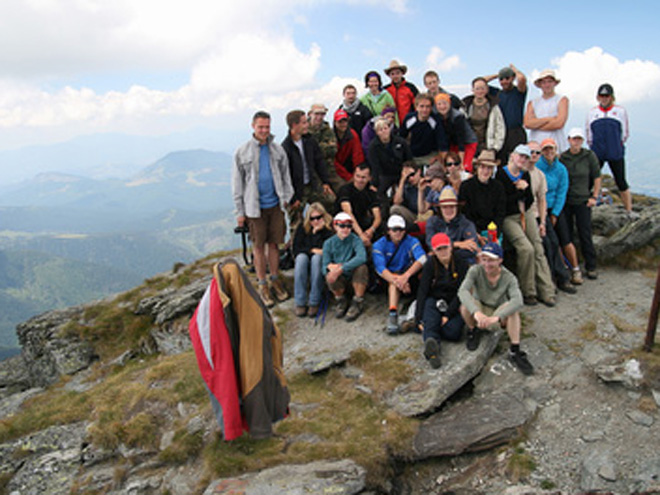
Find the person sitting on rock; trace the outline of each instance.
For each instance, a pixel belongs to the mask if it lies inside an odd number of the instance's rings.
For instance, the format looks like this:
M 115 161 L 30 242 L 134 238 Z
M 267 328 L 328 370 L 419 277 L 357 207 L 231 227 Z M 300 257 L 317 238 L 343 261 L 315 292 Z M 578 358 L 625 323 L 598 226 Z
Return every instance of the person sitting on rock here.
M 520 310 L 523 306 L 523 298 L 515 275 L 502 266 L 503 258 L 503 251 L 499 244 L 489 241 L 483 248 L 480 254 L 480 263 L 470 267 L 459 289 L 458 295 L 461 302 L 460 312 L 468 328 L 466 346 L 469 351 L 474 351 L 478 348 L 480 341 L 480 331 L 488 329 L 497 324 L 506 329 L 510 340 L 509 360 L 525 375 L 533 375 L 534 369 L 525 352 L 520 350 L 520 341 L 521 325 Z
M 426 245 L 431 247 L 433 235 L 442 232 L 448 235 L 452 242 L 453 249 L 456 256 L 466 260 L 469 265 L 475 263 L 478 250 L 477 234 L 475 225 L 462 214 L 458 212 L 458 201 L 455 192 L 451 186 L 446 186 L 441 193 L 436 208 L 438 212 L 426 221 Z
M 431 240 L 432 256 L 424 265 L 417 295 L 415 322 L 423 333 L 424 347 L 424 355 L 434 369 L 439 368 L 441 364 L 440 357 L 440 344 L 441 340 L 457 341 L 461 339 L 464 322 L 460 312 L 460 301 L 458 297 L 458 290 L 469 268 L 468 264 L 463 258 L 453 256 L 452 242 L 446 233 L 436 233 Z
M 360 238 L 352 231 L 353 219 L 348 213 L 341 212 L 334 216 L 333 223 L 336 233 L 323 243 L 323 272 L 325 276 L 326 282 L 336 301 L 336 308 L 335 317 L 340 318 L 346 316 L 346 321 L 353 321 L 361 314 L 364 304 L 364 295 L 366 291 L 369 279 L 366 250 Z M 346 294 L 349 283 L 353 286 L 354 295 L 350 308 Z
M 398 322 L 398 309 L 400 294 L 410 294 L 414 285 L 414 277 L 422 268 L 426 261 L 426 255 L 419 241 L 406 233 L 406 223 L 403 217 L 396 215 L 391 215 L 387 223 L 387 234 L 374 242 L 372 255 L 374 267 L 378 275 L 388 283 L 388 292 L 389 315 L 385 331 L 390 335 L 396 335 L 401 331 Z

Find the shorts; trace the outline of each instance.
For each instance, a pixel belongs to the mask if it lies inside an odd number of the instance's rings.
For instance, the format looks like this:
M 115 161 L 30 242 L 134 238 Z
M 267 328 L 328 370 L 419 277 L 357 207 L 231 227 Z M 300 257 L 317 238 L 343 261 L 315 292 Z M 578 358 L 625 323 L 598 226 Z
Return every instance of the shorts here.
M 354 269 L 350 276 L 350 282 L 353 283 L 365 285 L 368 285 L 369 281 L 369 274 L 368 269 L 366 264 L 363 264 Z M 334 291 L 345 289 L 349 281 L 349 277 L 343 274 L 332 284 L 328 284 L 330 289 Z
M 279 206 L 265 209 L 261 209 L 261 216 L 257 218 L 247 217 L 247 223 L 249 230 L 250 239 L 254 246 L 259 248 L 264 246 L 265 244 L 270 243 L 278 245 L 284 243 L 286 228 L 285 218 L 284 213 Z

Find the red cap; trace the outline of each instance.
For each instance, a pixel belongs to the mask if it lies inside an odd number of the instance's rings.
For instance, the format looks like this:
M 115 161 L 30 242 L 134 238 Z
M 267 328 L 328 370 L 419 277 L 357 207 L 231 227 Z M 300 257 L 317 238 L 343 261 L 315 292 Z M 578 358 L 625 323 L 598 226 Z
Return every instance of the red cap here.
M 334 121 L 336 122 L 343 119 L 349 119 L 349 116 L 347 112 L 343 109 L 338 109 L 334 114 Z
M 451 246 L 451 241 L 447 234 L 441 232 L 437 233 L 432 237 L 431 242 L 432 247 L 434 250 L 445 246 Z
M 552 147 L 556 149 L 557 149 L 557 145 L 554 139 L 550 138 L 545 138 L 547 139 L 542 140 L 541 145 L 541 149 L 545 148 L 546 147 Z

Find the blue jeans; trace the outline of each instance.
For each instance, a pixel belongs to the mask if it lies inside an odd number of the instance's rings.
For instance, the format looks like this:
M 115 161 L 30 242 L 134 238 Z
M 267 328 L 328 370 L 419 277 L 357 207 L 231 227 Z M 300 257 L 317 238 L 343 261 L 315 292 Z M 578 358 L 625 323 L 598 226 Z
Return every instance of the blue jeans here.
M 439 342 L 443 340 L 457 341 L 460 340 L 464 323 L 460 313 L 450 318 L 445 325 L 442 325 L 442 318 L 443 316 L 437 308 L 435 299 L 431 297 L 425 299 L 422 318 L 423 324 L 423 340 L 426 341 L 430 336 Z
M 322 272 L 322 255 L 317 254 L 309 255 L 304 253 L 300 253 L 295 257 L 294 276 L 294 298 L 296 306 L 305 306 L 309 303 L 310 306 L 317 306 L 321 303 L 322 292 L 324 285 L 324 278 Z M 307 288 L 309 282 L 309 299 Z

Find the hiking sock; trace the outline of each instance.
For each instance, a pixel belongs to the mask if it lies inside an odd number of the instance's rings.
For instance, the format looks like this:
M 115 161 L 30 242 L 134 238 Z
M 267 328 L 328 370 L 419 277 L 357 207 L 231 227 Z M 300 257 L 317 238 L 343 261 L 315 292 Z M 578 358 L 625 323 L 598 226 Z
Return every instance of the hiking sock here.
M 520 345 L 518 344 L 511 344 L 510 348 L 510 352 L 513 353 L 519 353 L 520 351 Z

